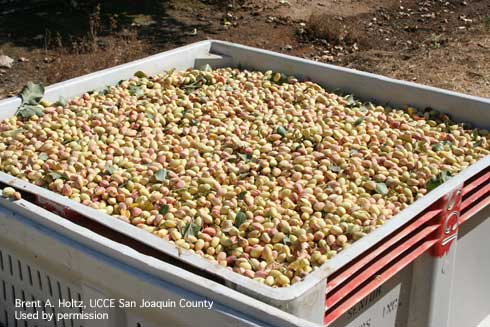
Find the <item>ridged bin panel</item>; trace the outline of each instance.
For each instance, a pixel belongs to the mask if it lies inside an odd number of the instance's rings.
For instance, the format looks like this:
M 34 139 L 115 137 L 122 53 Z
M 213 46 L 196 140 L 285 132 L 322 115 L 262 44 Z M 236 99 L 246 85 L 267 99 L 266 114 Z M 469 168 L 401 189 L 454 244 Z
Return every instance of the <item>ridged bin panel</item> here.
M 81 300 L 82 296 L 80 287 L 76 286 L 71 283 L 34 263 L 22 256 L 9 250 L 4 249 L 0 249 L 0 327 L 85 327 L 79 321 L 68 319 L 64 319 L 49 321 L 42 320 L 41 315 L 43 310 L 47 313 L 54 314 L 55 318 L 58 313 L 81 313 L 81 309 L 76 309 L 59 307 L 59 301 Z M 41 308 L 27 307 L 22 307 L 16 306 L 16 300 L 27 301 L 41 301 Z M 15 314 L 26 313 L 35 314 L 37 311 L 40 316 L 40 319 L 33 319 L 27 320 L 16 318 Z M 46 302 L 48 298 L 53 307 L 46 306 Z

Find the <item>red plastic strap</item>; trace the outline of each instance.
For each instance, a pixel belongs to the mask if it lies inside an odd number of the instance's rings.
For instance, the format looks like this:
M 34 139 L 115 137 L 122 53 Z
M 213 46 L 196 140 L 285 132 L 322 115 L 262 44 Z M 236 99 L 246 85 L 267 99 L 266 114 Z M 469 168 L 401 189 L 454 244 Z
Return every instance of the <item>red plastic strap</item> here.
M 474 215 L 487 206 L 490 205 L 490 195 L 488 195 L 488 196 L 484 198 L 479 200 L 479 202 L 464 213 L 459 219 L 459 223 L 460 225 L 465 222 Z
M 419 232 L 415 234 L 405 241 L 385 254 L 378 260 L 370 266 L 365 268 L 362 272 L 352 279 L 340 289 L 336 293 L 330 294 L 326 301 L 326 309 L 332 307 L 348 295 L 360 285 L 385 267 L 393 261 L 395 261 L 398 257 L 403 256 L 399 261 L 411 261 L 413 260 L 402 255 L 408 250 L 424 239 L 440 227 L 438 223 L 434 225 L 431 225 L 424 228 Z
M 463 196 L 463 200 L 461 206 L 462 215 L 459 218 L 459 225 L 465 222 L 485 207 L 490 204 L 490 171 L 483 174 L 476 179 L 472 181 L 467 185 L 463 188 L 462 192 Z M 484 185 L 483 188 L 479 186 Z M 475 189 L 476 191 L 472 193 Z
M 490 172 L 487 172 L 473 181 L 463 188 L 462 193 L 463 198 L 465 195 L 473 190 L 485 182 L 489 180 L 490 180 Z
M 461 210 L 463 210 L 481 198 L 486 193 L 490 191 L 490 183 L 487 184 L 474 193 L 469 196 L 470 197 L 465 198 L 461 205 Z M 471 186 L 471 185 L 472 184 L 468 185 Z
M 328 325 L 346 312 L 352 307 L 376 289 L 381 285 L 400 271 L 432 247 L 438 240 L 429 240 L 414 248 L 410 253 L 403 257 L 404 258 L 394 264 L 360 289 L 353 295 L 349 296 L 347 300 L 325 315 L 323 324 Z

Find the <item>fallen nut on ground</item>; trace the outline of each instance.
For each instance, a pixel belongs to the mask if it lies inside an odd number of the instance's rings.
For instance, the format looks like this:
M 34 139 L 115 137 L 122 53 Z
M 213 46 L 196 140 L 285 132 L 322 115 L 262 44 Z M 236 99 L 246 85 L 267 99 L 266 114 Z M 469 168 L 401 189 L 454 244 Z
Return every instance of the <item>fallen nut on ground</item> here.
M 100 92 L 88 93 L 73 99 L 64 106 L 46 105 L 43 116 L 13 117 L 0 123 L 0 170 L 58 193 L 133 224 L 147 231 L 267 285 L 282 288 L 297 282 L 341 251 L 376 228 L 447 179 L 490 153 L 489 132 L 454 123 L 449 116 L 431 109 L 420 111 L 410 107 L 403 110 L 359 103 L 352 98 L 329 93 L 317 84 L 270 72 L 263 73 L 224 68 L 211 71 L 193 70 L 163 73 L 149 78 L 142 74 Z

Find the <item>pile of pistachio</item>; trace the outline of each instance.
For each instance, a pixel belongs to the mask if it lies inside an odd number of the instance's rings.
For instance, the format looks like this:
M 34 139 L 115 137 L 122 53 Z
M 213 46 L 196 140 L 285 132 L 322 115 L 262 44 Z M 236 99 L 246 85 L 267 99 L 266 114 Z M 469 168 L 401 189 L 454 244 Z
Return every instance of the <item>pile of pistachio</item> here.
M 0 170 L 123 220 L 248 277 L 273 287 L 284 287 L 297 282 L 355 241 L 369 233 L 428 192 L 490 152 L 489 132 L 453 122 L 449 116 L 430 109 L 419 111 L 413 108 L 393 109 L 356 101 L 352 96 L 343 96 L 328 92 L 317 84 L 274 73 L 223 68 L 202 70 L 172 71 L 149 77 L 140 71 L 132 78 L 98 92 L 87 93 L 68 102 L 28 104 L 17 115 L 0 123 Z

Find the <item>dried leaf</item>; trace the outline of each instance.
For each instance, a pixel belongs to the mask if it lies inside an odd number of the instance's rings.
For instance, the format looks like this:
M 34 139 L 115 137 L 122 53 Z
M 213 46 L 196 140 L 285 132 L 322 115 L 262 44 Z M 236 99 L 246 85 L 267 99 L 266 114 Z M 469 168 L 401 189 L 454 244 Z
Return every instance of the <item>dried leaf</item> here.
M 11 68 L 14 61 L 15 60 L 10 57 L 5 55 L 0 55 L 0 68 Z

